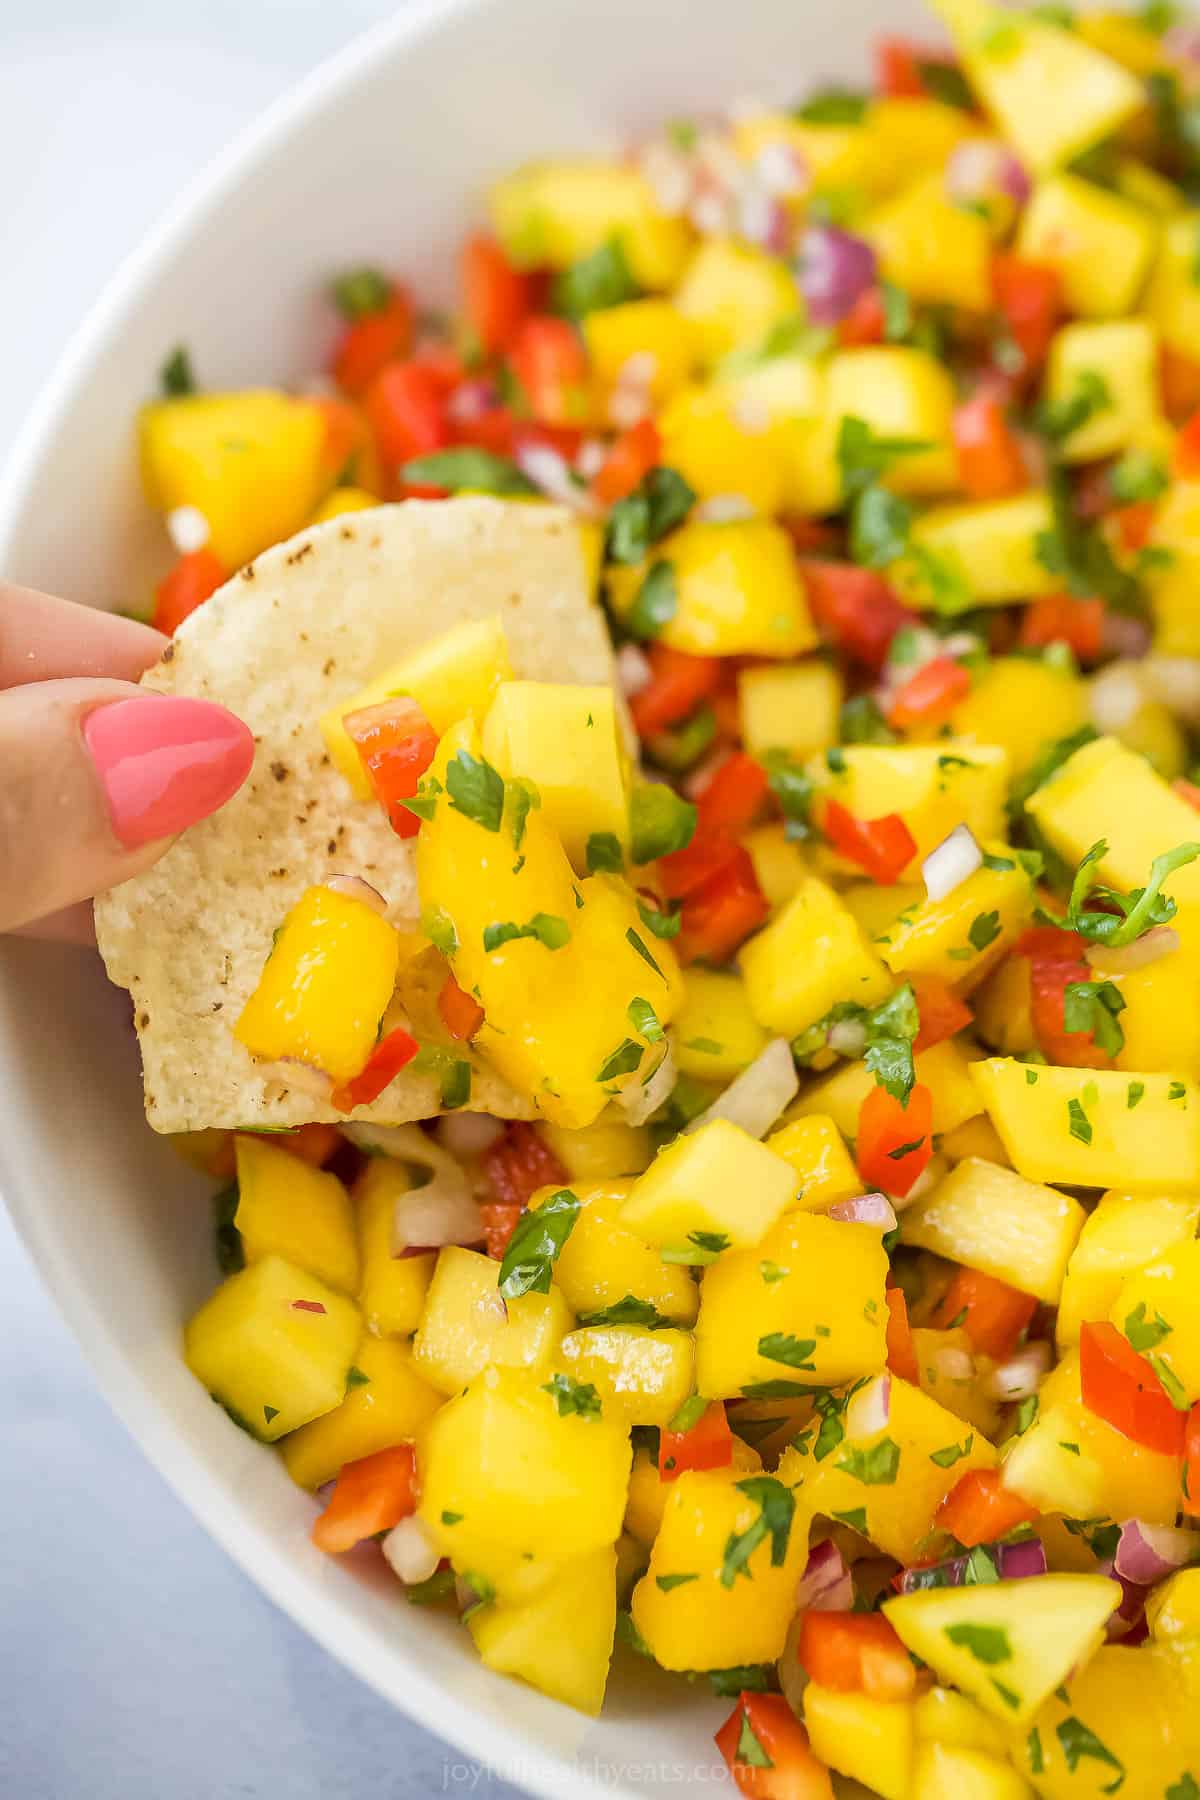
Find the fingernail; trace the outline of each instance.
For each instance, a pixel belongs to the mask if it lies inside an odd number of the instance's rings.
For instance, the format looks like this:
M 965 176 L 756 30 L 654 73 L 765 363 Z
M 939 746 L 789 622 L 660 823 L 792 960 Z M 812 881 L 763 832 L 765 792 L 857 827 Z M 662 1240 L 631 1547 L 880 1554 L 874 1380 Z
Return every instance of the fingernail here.
M 174 835 L 216 810 L 239 788 L 252 766 L 254 749 L 251 731 L 231 713 L 216 704 L 191 698 L 149 695 L 110 704 L 92 711 L 83 722 L 83 738 L 100 777 L 113 832 L 127 849 Z

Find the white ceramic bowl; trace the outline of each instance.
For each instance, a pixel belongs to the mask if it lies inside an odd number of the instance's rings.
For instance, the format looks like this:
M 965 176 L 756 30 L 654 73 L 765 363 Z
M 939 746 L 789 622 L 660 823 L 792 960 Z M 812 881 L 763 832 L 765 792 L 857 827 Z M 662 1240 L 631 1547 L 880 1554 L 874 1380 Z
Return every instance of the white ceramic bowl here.
M 0 502 L 0 570 L 9 578 L 104 606 L 144 589 L 165 555 L 162 527 L 142 505 L 133 450 L 132 417 L 169 347 L 184 341 L 211 385 L 290 380 L 320 365 L 330 328 L 321 290 L 330 270 L 368 260 L 396 267 L 423 297 L 449 298 L 454 249 L 488 179 L 532 155 L 608 146 L 664 117 L 701 113 L 748 95 L 786 101 L 825 81 L 865 78 L 868 40 L 881 28 L 930 32 L 914 0 L 683 0 L 418 0 L 312 76 L 218 162 L 115 281 L 82 329 L 13 456 Z M 266 1592 L 328 1649 L 414 1718 L 531 1792 L 565 1800 L 598 1794 L 628 1796 L 725 1780 L 710 1734 L 729 1704 L 658 1674 L 638 1658 L 619 1659 L 603 1720 L 593 1723 L 481 1668 L 465 1635 L 449 1621 L 406 1605 L 394 1582 L 349 1569 L 309 1547 L 312 1503 L 291 1486 L 278 1460 L 234 1429 L 181 1363 L 180 1324 L 214 1282 L 206 1190 L 146 1128 L 125 998 L 108 987 L 97 964 L 75 952 L 11 942 L 0 947 L 0 1183 L 17 1225 L 113 1407 L 182 1499 Z

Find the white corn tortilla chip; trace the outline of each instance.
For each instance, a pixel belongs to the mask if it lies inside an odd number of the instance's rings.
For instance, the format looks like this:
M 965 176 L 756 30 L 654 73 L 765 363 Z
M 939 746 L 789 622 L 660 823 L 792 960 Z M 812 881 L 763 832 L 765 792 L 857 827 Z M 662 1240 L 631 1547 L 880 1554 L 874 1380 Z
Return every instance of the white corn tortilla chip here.
M 161 662 L 142 679 L 149 689 L 217 701 L 245 719 L 257 739 L 254 768 L 245 786 L 220 813 L 185 832 L 155 867 L 97 900 L 96 934 L 111 980 L 130 990 L 143 1058 L 146 1112 L 153 1129 L 166 1133 L 209 1127 L 284 1127 L 342 1116 L 305 1094 L 280 1090 L 233 1037 L 233 1026 L 260 976 L 276 928 L 307 887 L 337 873 L 362 876 L 385 896 L 391 921 L 410 930 L 418 920 L 414 848 L 394 834 L 378 804 L 356 800 L 329 759 L 316 721 L 399 657 L 460 621 L 501 615 L 518 677 L 588 684 L 612 680 L 612 652 L 602 614 L 593 599 L 582 534 L 570 512 L 556 508 L 463 498 L 387 506 L 313 527 L 249 564 L 185 623 Z M 437 1076 L 405 1073 L 354 1118 L 396 1124 L 440 1112 Z M 532 1117 L 533 1107 L 490 1071 L 476 1068 L 469 1108 L 512 1118 Z

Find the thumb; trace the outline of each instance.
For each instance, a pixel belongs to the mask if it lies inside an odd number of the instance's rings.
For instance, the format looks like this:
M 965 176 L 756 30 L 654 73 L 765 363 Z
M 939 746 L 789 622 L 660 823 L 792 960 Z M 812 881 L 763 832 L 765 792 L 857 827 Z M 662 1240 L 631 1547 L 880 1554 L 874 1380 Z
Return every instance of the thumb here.
M 35 683 L 0 693 L 0 931 L 16 929 L 130 878 L 153 864 L 178 832 L 215 811 L 239 788 L 251 768 L 255 746 L 249 728 L 224 708 L 202 700 L 151 694 L 122 680 L 62 679 Z

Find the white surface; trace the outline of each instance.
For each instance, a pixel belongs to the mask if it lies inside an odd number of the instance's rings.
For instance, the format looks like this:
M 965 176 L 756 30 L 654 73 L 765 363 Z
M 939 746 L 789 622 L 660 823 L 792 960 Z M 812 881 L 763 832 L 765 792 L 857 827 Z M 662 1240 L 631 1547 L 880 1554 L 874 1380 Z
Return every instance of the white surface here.
M 416 1726 L 350 1675 L 266 1600 L 174 1497 L 109 1411 L 0 1208 L 0 1613 L 0 1793 L 19 1800 L 362 1800 L 460 1792 L 499 1797 L 514 1793 Z M 192 175 L 264 104 L 327 52 L 392 9 L 378 0 L 213 0 L 147 0 L 122 6 L 101 0 L 0 0 L 0 242 L 7 247 L 0 289 L 0 460 L 23 414 L 99 285 Z

